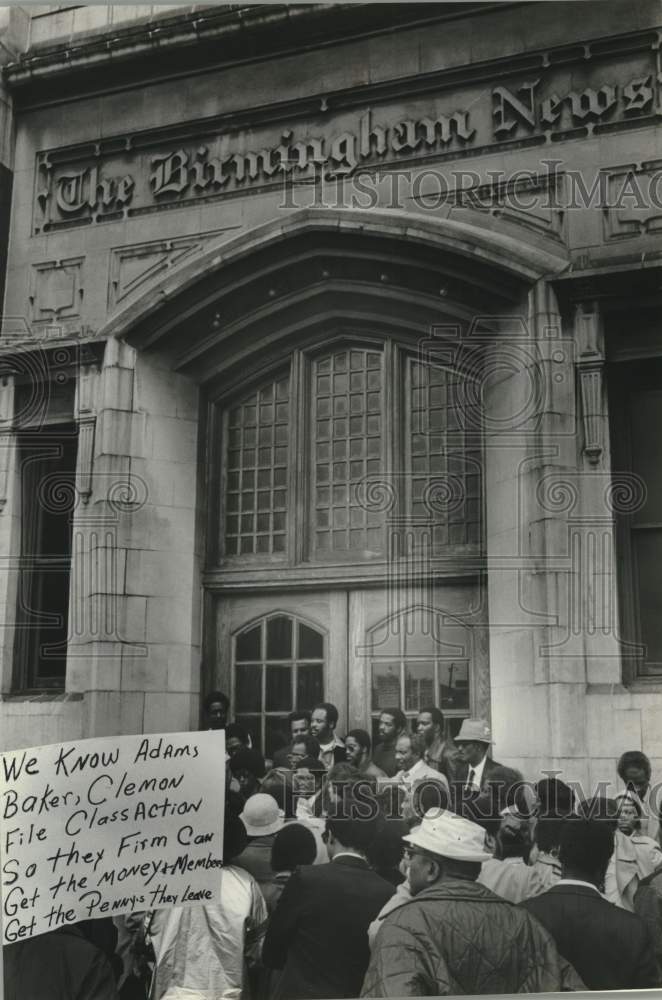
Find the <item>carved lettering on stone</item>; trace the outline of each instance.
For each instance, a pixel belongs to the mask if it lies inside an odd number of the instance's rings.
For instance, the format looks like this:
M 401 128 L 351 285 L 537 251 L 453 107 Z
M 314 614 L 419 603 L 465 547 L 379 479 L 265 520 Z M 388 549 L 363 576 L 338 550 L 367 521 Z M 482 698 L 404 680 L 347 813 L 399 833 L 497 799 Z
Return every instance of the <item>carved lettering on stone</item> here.
M 540 80 L 522 83 L 515 93 L 503 86 L 497 86 L 492 91 L 494 102 L 493 114 L 494 118 L 494 133 L 498 138 L 509 135 L 515 130 L 518 124 L 523 124 L 534 130 L 536 123 L 534 101 L 534 94 Z
M 61 213 L 68 215 L 99 210 L 104 213 L 116 208 L 122 208 L 131 201 L 135 181 L 130 176 L 118 177 L 109 177 L 101 175 L 97 166 L 90 168 L 85 168 L 75 173 L 66 173 L 59 176 L 56 183 L 55 196 L 56 205 Z
M 651 84 L 652 78 L 650 74 L 649 76 L 630 81 L 623 89 L 623 93 L 625 101 L 625 112 L 641 112 L 649 109 L 652 104 L 654 96 L 654 92 Z
M 150 177 L 150 185 L 154 196 L 159 197 L 165 194 L 179 194 L 187 188 L 189 181 L 189 173 L 187 167 L 189 160 L 188 155 L 182 148 L 167 155 L 153 157 L 151 162 L 152 170 Z
M 71 149 L 46 151 L 38 153 L 35 192 L 35 233 L 71 225 L 139 215 L 262 186 L 312 181 L 317 175 L 344 178 L 384 165 L 391 168 L 404 158 L 463 157 L 490 147 L 525 140 L 545 142 L 581 128 L 592 130 L 623 125 L 653 114 L 656 94 L 654 55 L 648 42 L 644 39 L 626 55 L 615 54 L 607 64 L 595 60 L 589 47 L 583 55 L 554 62 L 550 53 L 541 55 L 537 68 L 524 79 L 497 80 L 491 88 L 482 80 L 463 79 L 461 88 L 431 90 L 429 96 L 413 95 L 404 118 L 401 98 L 391 111 L 381 103 L 378 112 L 367 106 L 352 117 L 351 105 L 336 107 L 323 99 L 324 125 L 301 122 L 283 128 L 264 118 L 238 129 L 233 124 L 225 131 L 204 131 L 192 124 L 188 135 L 182 135 L 175 146 L 152 130 L 147 136 L 112 137 Z M 307 113 L 302 104 L 300 117 Z

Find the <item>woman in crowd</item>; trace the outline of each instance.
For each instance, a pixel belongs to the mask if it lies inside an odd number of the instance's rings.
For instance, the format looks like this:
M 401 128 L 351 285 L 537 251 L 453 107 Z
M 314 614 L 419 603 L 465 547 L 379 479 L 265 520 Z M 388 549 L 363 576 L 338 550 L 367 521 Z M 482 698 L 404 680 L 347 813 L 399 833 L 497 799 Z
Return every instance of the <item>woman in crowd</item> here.
M 238 784 L 238 789 L 244 801 L 259 791 L 261 782 L 266 772 L 264 757 L 256 750 L 242 747 L 236 750 L 234 754 L 230 756 L 228 764 L 232 776 Z
M 493 858 L 483 863 L 480 874 L 477 881 L 486 886 L 498 895 L 514 903 L 518 903 L 542 892 L 545 888 L 535 868 L 527 864 L 532 845 L 528 817 L 523 817 L 515 812 L 509 811 L 502 818 L 496 837 L 495 853 Z
M 561 833 L 566 817 L 549 813 L 538 818 L 534 832 L 535 841 L 529 860 L 533 868 L 537 873 L 544 888 L 542 891 L 546 891 L 558 882 L 562 875 L 562 871 L 559 857 L 561 837 Z
M 611 802 L 611 816 L 616 828 L 614 840 L 614 851 L 608 867 L 605 879 L 605 894 L 607 899 L 614 904 L 634 913 L 634 899 L 641 882 L 652 874 L 662 863 L 662 852 L 654 839 L 639 832 L 643 810 L 637 794 L 627 790 Z
M 292 872 L 299 866 L 315 864 L 317 849 L 315 838 L 311 831 L 301 823 L 295 822 L 286 825 L 275 835 L 271 851 L 270 865 L 272 874 L 270 881 L 261 887 L 269 913 L 272 913 Z

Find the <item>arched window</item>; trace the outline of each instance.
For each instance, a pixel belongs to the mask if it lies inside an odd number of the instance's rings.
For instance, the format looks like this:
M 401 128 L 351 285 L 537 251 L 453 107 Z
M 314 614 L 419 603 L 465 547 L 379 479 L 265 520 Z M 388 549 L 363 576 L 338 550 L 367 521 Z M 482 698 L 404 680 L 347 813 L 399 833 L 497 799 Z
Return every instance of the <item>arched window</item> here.
M 235 719 L 249 729 L 254 744 L 267 756 L 271 757 L 275 751 L 290 742 L 287 714 L 296 709 L 311 711 L 316 703 L 324 699 L 325 636 L 321 631 L 296 616 L 274 613 L 252 623 L 235 635 L 233 645 L 234 706 Z
M 216 497 L 219 529 L 213 561 L 217 567 L 373 563 L 383 565 L 393 557 L 392 529 L 426 541 L 433 558 L 481 550 L 481 429 L 462 392 L 463 374 L 423 357 L 415 349 L 389 339 L 369 341 L 342 339 L 326 349 L 293 351 L 288 369 L 266 379 L 215 408 L 220 494 Z M 380 489 L 391 498 L 385 506 L 372 502 Z

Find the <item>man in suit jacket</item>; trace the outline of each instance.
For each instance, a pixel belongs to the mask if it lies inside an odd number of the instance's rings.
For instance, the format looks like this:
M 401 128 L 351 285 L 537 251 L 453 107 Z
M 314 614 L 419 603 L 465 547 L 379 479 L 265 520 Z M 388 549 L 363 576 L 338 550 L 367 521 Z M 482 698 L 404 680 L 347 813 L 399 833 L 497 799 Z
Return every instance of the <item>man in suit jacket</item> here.
M 366 814 L 366 804 L 357 802 L 347 795 L 340 801 L 334 817 L 327 819 L 325 837 L 330 864 L 301 867 L 291 876 L 274 911 L 263 947 L 262 960 L 268 968 L 283 969 L 273 1000 L 325 1000 L 329 998 L 358 997 L 369 960 L 368 927 L 394 892 L 394 887 L 370 870 L 365 853 L 374 836 L 376 820 L 362 819 Z
M 572 817 L 566 820 L 561 834 L 560 855 L 562 878 L 553 888 L 539 896 L 528 899 L 521 904 L 542 923 L 555 940 L 559 951 L 573 966 L 589 990 L 610 990 L 651 988 L 660 985 L 654 946 L 648 927 L 640 917 L 615 906 L 604 899 L 598 888 L 603 882 L 614 845 L 614 825 L 605 818 L 590 819 Z
M 508 768 L 487 756 L 492 740 L 490 728 L 487 722 L 481 719 L 464 719 L 455 742 L 457 753 L 453 786 L 455 798 L 473 798 L 486 791 L 489 784 L 498 784 L 496 800 L 504 806 L 511 804 L 508 799 L 508 792 L 512 786 L 523 782 L 522 775 L 516 770 Z

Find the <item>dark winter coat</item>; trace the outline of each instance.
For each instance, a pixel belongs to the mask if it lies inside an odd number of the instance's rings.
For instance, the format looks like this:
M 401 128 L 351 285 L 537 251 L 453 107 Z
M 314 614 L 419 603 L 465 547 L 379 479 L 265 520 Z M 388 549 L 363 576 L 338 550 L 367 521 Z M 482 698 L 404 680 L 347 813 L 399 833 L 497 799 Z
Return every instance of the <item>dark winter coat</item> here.
M 549 933 L 523 909 L 499 897 L 479 883 L 449 879 L 421 892 L 386 916 L 374 942 L 371 961 L 364 981 L 362 997 L 405 997 L 559 991 L 563 989 L 583 989 L 583 984 L 570 965 L 561 958 Z

